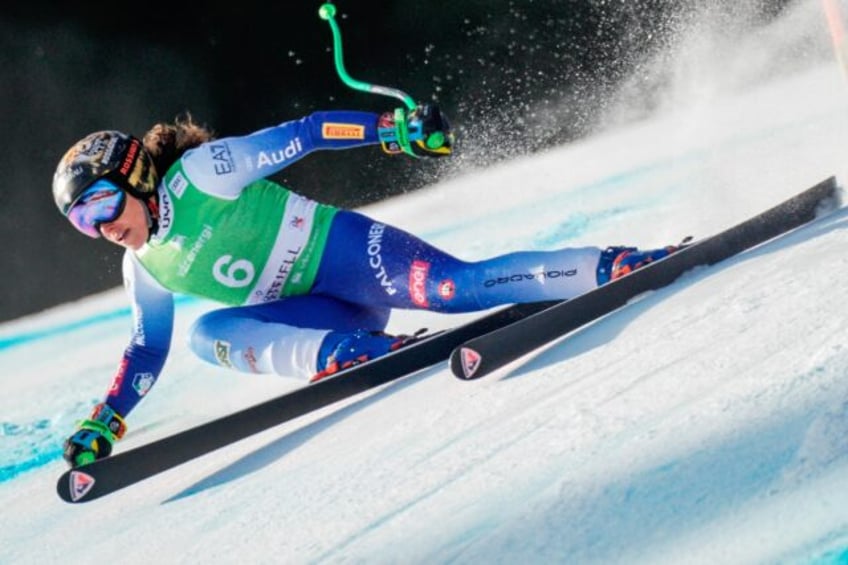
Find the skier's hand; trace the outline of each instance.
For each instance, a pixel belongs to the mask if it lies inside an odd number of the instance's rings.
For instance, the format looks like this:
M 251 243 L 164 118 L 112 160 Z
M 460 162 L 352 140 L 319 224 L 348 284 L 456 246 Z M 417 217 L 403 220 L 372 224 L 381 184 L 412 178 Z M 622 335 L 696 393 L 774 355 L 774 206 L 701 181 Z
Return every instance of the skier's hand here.
M 113 443 L 122 437 L 126 430 L 126 426 L 121 416 L 114 411 L 108 404 L 102 403 L 95 406 L 90 418 L 81 422 L 76 432 L 64 442 L 63 456 L 72 468 L 87 464 L 110 455 Z
M 416 155 L 434 157 L 449 156 L 452 152 L 454 137 L 448 119 L 436 104 L 420 104 L 409 115 L 408 120 L 410 136 L 416 131 L 420 132 L 420 136 L 411 145 Z
M 454 137 L 447 118 L 436 104 L 419 104 L 414 110 L 410 111 L 400 107 L 393 112 L 388 112 L 381 115 L 378 122 L 378 132 L 384 151 L 391 154 L 395 154 L 403 152 L 418 157 L 442 157 L 451 155 L 454 141 Z

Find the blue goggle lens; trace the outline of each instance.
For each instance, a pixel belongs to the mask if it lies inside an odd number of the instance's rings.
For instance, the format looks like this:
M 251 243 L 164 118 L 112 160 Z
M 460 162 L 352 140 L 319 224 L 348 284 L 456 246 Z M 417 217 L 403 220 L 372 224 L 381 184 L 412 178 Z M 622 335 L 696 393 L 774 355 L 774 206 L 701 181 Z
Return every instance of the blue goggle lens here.
M 126 200 L 126 193 L 108 180 L 102 179 L 92 184 L 81 196 L 69 211 L 67 217 L 75 228 L 87 236 L 94 238 L 100 238 L 99 226 L 104 223 L 108 223 L 117 219 L 123 211 Z

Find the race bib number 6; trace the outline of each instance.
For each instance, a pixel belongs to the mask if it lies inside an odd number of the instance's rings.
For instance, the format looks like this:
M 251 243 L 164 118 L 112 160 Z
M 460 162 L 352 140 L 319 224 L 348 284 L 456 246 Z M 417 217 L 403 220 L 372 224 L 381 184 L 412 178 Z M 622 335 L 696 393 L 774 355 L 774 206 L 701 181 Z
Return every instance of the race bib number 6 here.
M 215 263 L 213 267 L 213 275 L 216 281 L 226 286 L 233 288 L 240 288 L 249 285 L 252 281 L 255 275 L 255 269 L 252 263 L 245 259 L 241 259 L 233 261 L 232 255 L 223 255 Z

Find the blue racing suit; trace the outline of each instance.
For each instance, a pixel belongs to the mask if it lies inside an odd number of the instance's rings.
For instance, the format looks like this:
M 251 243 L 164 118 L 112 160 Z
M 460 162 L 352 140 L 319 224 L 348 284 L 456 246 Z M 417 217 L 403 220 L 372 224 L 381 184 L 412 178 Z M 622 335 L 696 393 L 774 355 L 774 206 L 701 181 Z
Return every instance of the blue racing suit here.
M 503 304 L 572 298 L 597 286 L 597 268 L 601 250 L 595 246 L 548 251 L 522 251 L 475 262 L 462 261 L 408 233 L 353 211 L 344 211 L 310 201 L 264 179 L 315 150 L 342 149 L 378 143 L 375 114 L 339 111 L 318 113 L 244 136 L 215 140 L 185 153 L 169 170 L 159 188 L 161 215 L 159 229 L 141 252 L 127 251 L 123 261 L 124 284 L 131 301 L 134 321 L 132 336 L 105 400 L 119 415 L 126 416 L 156 382 L 170 350 L 174 316 L 173 293 L 192 294 L 231 304 L 199 317 L 189 334 L 189 346 L 201 359 L 244 372 L 271 373 L 307 379 L 316 372 L 318 351 L 328 331 L 384 330 L 392 309 L 419 309 L 448 313 L 476 311 Z M 274 225 L 241 222 L 237 235 L 225 216 L 232 210 L 238 220 L 254 212 L 237 206 L 241 201 L 258 202 L 262 190 L 280 190 L 286 211 Z M 209 211 L 195 222 L 203 228 L 191 238 L 176 232 L 182 205 L 189 193 Z M 216 279 L 240 287 L 239 294 L 220 289 L 211 278 L 195 285 L 187 272 L 211 264 Z M 254 253 L 245 232 L 274 250 L 248 262 L 237 258 Z M 217 257 L 229 234 L 240 243 L 243 252 Z M 217 245 L 217 255 L 202 257 Z

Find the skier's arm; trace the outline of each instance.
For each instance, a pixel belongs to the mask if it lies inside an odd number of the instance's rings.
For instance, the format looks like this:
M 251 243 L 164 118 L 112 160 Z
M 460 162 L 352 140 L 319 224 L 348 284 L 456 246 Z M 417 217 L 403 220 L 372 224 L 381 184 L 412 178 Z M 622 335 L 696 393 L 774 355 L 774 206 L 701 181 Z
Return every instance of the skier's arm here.
M 243 136 L 221 138 L 203 144 L 185 153 L 181 159 L 183 169 L 191 181 L 202 190 L 213 192 L 218 196 L 235 198 L 245 186 L 257 180 L 274 174 L 316 150 L 335 150 L 352 148 L 379 143 L 377 132 L 378 114 L 353 111 L 315 112 L 299 120 L 290 121 Z
M 131 252 L 126 252 L 123 262 L 124 285 L 131 303 L 133 326 L 130 342 L 124 353 L 105 400 L 117 413 L 124 417 L 138 404 L 154 384 L 160 373 L 169 352 L 173 328 L 174 308 L 173 295 L 151 277 Z
M 226 198 L 236 198 L 244 187 L 255 181 L 272 175 L 316 150 L 340 150 L 382 143 L 388 153 L 401 153 L 397 138 L 429 136 L 439 130 L 446 140 L 440 147 L 431 150 L 417 142 L 413 144 L 417 154 L 439 156 L 450 155 L 452 137 L 447 120 L 435 106 L 423 105 L 396 123 L 394 113 L 377 114 L 357 111 L 334 111 L 316 112 L 298 120 L 290 121 L 243 136 L 226 137 L 208 142 L 186 152 L 181 159 L 182 169 L 192 182 L 202 190 Z
M 124 258 L 123 267 L 125 287 L 132 303 L 133 325 L 131 340 L 123 355 L 103 402 L 95 406 L 89 418 L 81 423 L 78 430 L 65 442 L 64 457 L 71 466 L 78 466 L 109 455 L 114 442 L 121 438 L 126 430 L 124 419 L 146 394 L 156 381 L 168 355 L 172 333 L 174 305 L 171 293 L 162 288 L 140 265 L 128 251 Z

